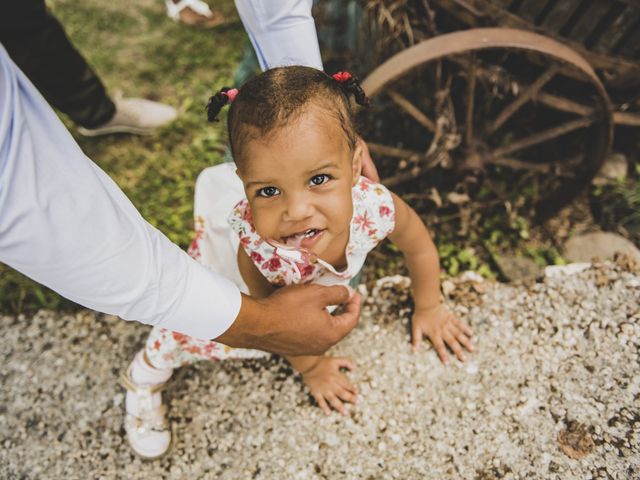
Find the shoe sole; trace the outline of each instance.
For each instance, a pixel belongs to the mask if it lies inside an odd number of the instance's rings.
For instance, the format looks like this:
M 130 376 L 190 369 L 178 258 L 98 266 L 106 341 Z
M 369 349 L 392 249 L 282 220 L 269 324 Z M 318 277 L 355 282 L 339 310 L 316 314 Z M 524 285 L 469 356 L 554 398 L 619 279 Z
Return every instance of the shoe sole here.
M 150 135 L 156 132 L 156 129 L 146 129 L 133 127 L 119 126 L 110 127 L 92 130 L 81 127 L 78 127 L 77 130 L 81 135 L 88 137 L 93 137 L 121 133 L 139 135 Z
M 173 447 L 174 441 L 174 432 L 172 431 L 170 442 L 166 450 L 162 453 L 156 456 L 146 456 L 136 450 L 132 445 L 127 438 L 127 440 L 132 451 L 140 458 L 144 461 L 147 462 L 155 461 L 164 457 L 170 453 Z

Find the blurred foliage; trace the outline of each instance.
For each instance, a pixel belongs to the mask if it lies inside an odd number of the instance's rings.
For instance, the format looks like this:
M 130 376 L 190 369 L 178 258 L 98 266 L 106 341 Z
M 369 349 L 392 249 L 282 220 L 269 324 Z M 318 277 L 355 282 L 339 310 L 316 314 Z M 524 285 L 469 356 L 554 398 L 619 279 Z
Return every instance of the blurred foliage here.
M 206 121 L 204 106 L 213 91 L 231 83 L 247 39 L 231 0 L 216 1 L 216 5 L 230 21 L 226 25 L 210 30 L 195 29 L 174 22 L 166 17 L 164 2 L 157 0 L 139 0 L 132 2 L 121 0 L 87 0 L 80 2 L 69 0 L 52 0 L 47 3 L 64 27 L 72 42 L 99 75 L 111 94 L 121 90 L 127 96 L 137 96 L 165 102 L 179 109 L 180 117 L 176 122 L 154 135 L 146 137 L 116 135 L 94 138 L 84 138 L 76 134 L 74 125 L 62 116 L 63 120 L 87 155 L 113 178 L 145 218 L 180 246 L 185 247 L 190 243 L 193 226 L 193 191 L 196 177 L 203 168 L 221 162 L 226 148 L 225 120 L 211 124 Z M 46 288 L 31 281 L 0 263 L 0 313 L 30 312 L 40 308 L 72 308 L 73 304 Z
M 606 230 L 614 231 L 631 239 L 640 248 L 640 181 L 636 178 L 628 178 L 622 177 L 609 184 L 601 185 L 594 188 L 591 195 L 591 205 L 595 220 Z M 636 177 L 640 177 L 640 163 L 636 167 Z
M 194 29 L 171 21 L 166 17 L 164 4 L 161 0 L 112 1 L 96 0 L 48 0 L 48 4 L 64 26 L 70 39 L 98 73 L 110 92 L 122 91 L 126 96 L 139 96 L 168 103 L 179 109 L 179 120 L 151 137 L 117 135 L 95 138 L 77 137 L 73 124 L 63 117 L 63 121 L 74 134 L 85 153 L 115 180 L 147 220 L 184 249 L 190 243 L 193 225 L 192 212 L 195 180 L 202 168 L 222 162 L 226 146 L 225 120 L 211 125 L 205 121 L 204 106 L 210 94 L 221 86 L 233 84 L 234 73 L 248 41 L 231 0 L 218 1 L 214 4 L 230 19 L 225 25 L 211 30 Z M 465 203 L 441 209 L 430 199 L 405 198 L 422 216 L 432 232 L 440 253 L 442 269 L 450 275 L 473 269 L 489 279 L 499 276 L 493 257 L 508 250 L 531 258 L 540 265 L 565 263 L 558 249 L 519 209 L 517 199 L 490 205 L 490 192 L 484 187 L 474 195 L 473 203 L 485 201 L 490 207 L 478 212 Z M 637 180 L 620 180 L 617 184 L 596 188 L 591 196 L 596 219 L 607 229 L 624 230 L 640 245 L 640 185 Z M 40 308 L 61 309 L 73 308 L 73 304 L 0 263 L 0 313 L 30 312 Z M 368 258 L 367 271 L 378 276 L 406 272 L 399 252 L 391 243 L 386 242 Z M 499 198 L 507 200 L 506 186 L 497 185 Z M 517 193 L 521 196 L 536 194 L 525 189 Z M 437 196 L 445 199 L 446 191 L 441 190 Z

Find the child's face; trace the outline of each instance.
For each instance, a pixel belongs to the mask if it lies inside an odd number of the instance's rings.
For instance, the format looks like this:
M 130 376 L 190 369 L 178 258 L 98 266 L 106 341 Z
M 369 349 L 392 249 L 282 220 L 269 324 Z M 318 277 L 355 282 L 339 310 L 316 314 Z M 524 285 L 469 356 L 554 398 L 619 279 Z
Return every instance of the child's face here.
M 242 180 L 251 209 L 256 230 L 261 237 L 299 248 L 305 248 L 336 267 L 344 264 L 344 255 L 349 236 L 350 221 L 352 216 L 352 187 L 359 177 L 361 149 L 351 150 L 342 129 L 331 116 L 321 110 L 312 108 L 288 126 L 271 133 L 267 137 L 252 140 L 243 149 L 243 157 L 238 173 Z

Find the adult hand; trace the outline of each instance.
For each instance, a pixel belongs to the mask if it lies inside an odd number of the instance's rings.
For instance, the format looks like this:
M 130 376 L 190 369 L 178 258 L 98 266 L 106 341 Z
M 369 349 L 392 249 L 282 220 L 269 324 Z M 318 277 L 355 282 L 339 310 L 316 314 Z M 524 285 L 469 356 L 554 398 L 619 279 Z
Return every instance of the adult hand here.
M 351 331 L 357 323 L 360 310 L 360 295 L 356 293 L 350 296 L 349 290 L 344 286 L 292 285 L 278 290 L 264 299 L 255 299 L 243 295 L 240 312 L 232 326 L 215 340 L 233 347 L 250 348 L 286 355 L 317 355 L 321 354 Z M 343 304 L 345 308 L 341 314 L 333 316 L 326 311 L 326 306 Z
M 377 183 L 380 183 L 380 178 L 375 165 L 370 154 L 370 152 L 366 143 L 361 137 L 358 137 L 357 144 L 362 146 L 362 175 Z

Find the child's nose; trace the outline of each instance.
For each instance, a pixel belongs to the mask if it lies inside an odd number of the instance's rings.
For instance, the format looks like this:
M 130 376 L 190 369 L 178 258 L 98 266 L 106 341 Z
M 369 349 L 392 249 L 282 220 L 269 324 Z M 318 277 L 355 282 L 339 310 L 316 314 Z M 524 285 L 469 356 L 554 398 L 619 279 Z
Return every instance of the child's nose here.
M 285 216 L 285 220 L 290 221 L 301 221 L 311 216 L 314 210 L 311 200 L 303 193 L 300 194 L 288 195 Z

